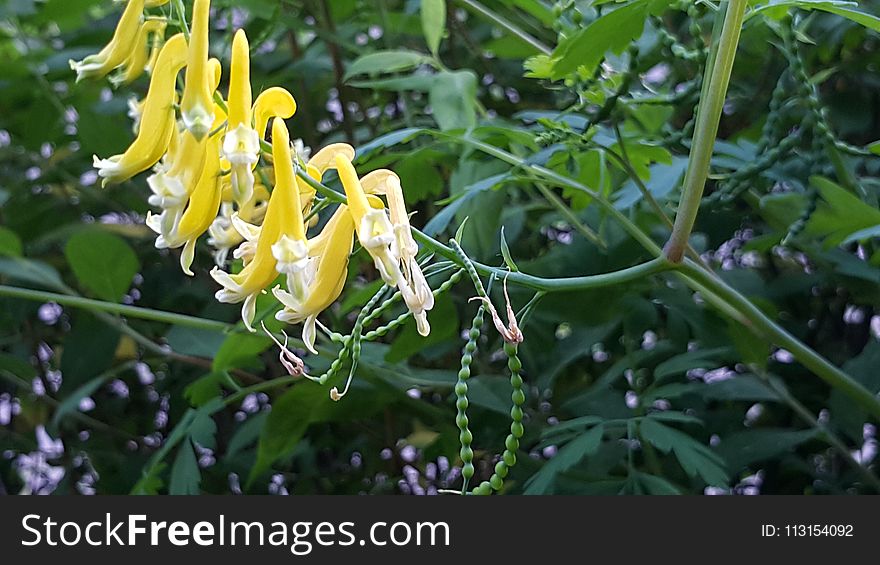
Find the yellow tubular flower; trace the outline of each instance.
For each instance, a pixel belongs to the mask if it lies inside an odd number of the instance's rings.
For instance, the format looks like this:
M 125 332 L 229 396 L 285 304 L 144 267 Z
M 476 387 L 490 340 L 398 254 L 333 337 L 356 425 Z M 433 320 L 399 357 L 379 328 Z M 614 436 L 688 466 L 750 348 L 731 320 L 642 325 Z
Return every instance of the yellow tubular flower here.
M 146 179 L 153 194 L 148 200 L 151 205 L 163 208 L 163 212 L 159 216 L 148 215 L 146 224 L 160 235 L 156 241 L 157 248 L 176 247 L 180 245 L 174 235 L 178 223 L 190 196 L 194 191 L 201 176 L 206 159 L 208 144 L 206 139 L 198 140 L 188 129 L 178 134 L 179 139 L 173 152 L 169 151 L 163 164 L 157 168 L 157 172 Z M 212 73 L 214 84 L 218 84 L 221 77 L 221 65 L 216 59 L 212 59 L 209 66 Z
M 123 63 L 130 56 L 138 38 L 138 28 L 141 26 L 144 8 L 144 0 L 129 0 L 124 10 L 110 43 L 102 49 L 99 53 L 85 57 L 82 61 L 69 61 L 70 66 L 77 74 L 77 83 L 85 78 L 103 77 Z
M 223 145 L 223 155 L 229 162 L 232 172 L 231 179 L 234 199 L 240 208 L 251 198 L 255 181 L 253 170 L 259 160 L 260 148 L 260 141 L 264 135 L 268 121 L 273 117 L 289 118 L 295 113 L 296 104 L 289 92 L 280 88 L 271 89 L 262 94 L 254 105 L 250 77 L 250 52 L 246 33 L 240 29 L 233 39 L 231 71 L 229 91 L 229 122 L 227 132 Z M 252 123 L 256 114 L 257 128 Z
M 355 223 L 358 239 L 374 260 L 375 265 L 385 283 L 391 286 L 397 286 L 403 277 L 399 265 L 399 257 L 392 247 L 395 242 L 394 230 L 384 209 L 378 209 L 371 206 L 363 187 L 351 162 L 345 155 L 337 154 L 335 158 L 336 168 L 346 193 L 351 214 Z
M 394 231 L 395 241 L 393 250 L 400 260 L 403 279 L 398 286 L 408 308 L 413 314 L 420 334 L 426 337 L 430 332 L 430 326 L 427 320 L 427 312 L 434 307 L 434 297 L 417 261 L 418 246 L 413 237 L 399 176 L 386 168 L 369 173 L 360 180 L 367 194 L 384 194 L 388 202 L 391 223 Z
M 164 19 L 152 19 L 144 23 L 139 30 L 137 39 L 132 51 L 122 65 L 122 72 L 110 78 L 111 83 L 117 87 L 124 84 L 129 84 L 141 76 L 146 69 L 151 55 L 148 43 L 151 35 L 158 35 L 160 36 L 164 34 L 167 23 Z
M 188 205 L 181 217 L 176 229 L 176 245 L 183 244 L 184 248 L 180 259 L 182 270 L 188 275 L 193 275 L 190 267 L 194 257 L 196 243 L 199 237 L 207 231 L 217 216 L 221 201 L 222 189 L 220 183 L 220 137 L 218 133 L 207 140 L 205 163 L 199 181 L 190 197 Z M 219 127 L 225 117 L 221 108 L 217 107 L 214 112 L 218 117 L 214 127 Z
M 229 94 L 229 123 L 223 146 L 224 157 L 229 161 L 232 170 L 231 179 L 234 198 L 241 208 L 252 196 L 255 179 L 253 169 L 259 159 L 261 135 L 251 127 L 252 92 L 250 81 L 250 65 L 249 46 L 245 32 L 240 29 L 235 35 L 233 42 Z
M 276 185 L 271 195 L 262 226 L 258 228 L 233 219 L 234 225 L 245 224 L 248 231 L 242 234 L 247 240 L 257 235 L 256 246 L 252 258 L 239 274 L 231 275 L 215 267 L 211 272 L 214 279 L 224 287 L 214 295 L 220 302 L 231 303 L 244 302 L 242 309 L 242 318 L 247 328 L 252 331 L 251 323 L 255 314 L 255 304 L 257 296 L 274 281 L 280 271 L 289 274 L 296 271 L 307 258 L 303 221 L 298 191 L 294 181 L 287 129 L 282 120 L 276 120 L 273 127 L 273 153 L 276 157 L 275 162 Z
M 210 0 L 194 0 L 192 24 L 189 47 L 189 54 L 185 79 L 185 84 L 181 104 L 181 113 L 184 125 L 198 140 L 203 139 L 209 132 L 214 121 L 213 102 L 212 76 L 209 62 Z
M 94 165 L 103 179 L 103 184 L 122 182 L 155 165 L 167 150 L 176 126 L 173 105 L 175 97 L 175 83 L 177 75 L 186 64 L 187 44 L 182 34 L 178 34 L 170 39 L 163 47 L 158 59 L 156 72 L 152 75 L 148 92 L 144 102 L 140 128 L 137 137 L 125 153 L 105 159 L 94 157 Z
M 319 236 L 323 242 L 319 253 L 313 257 L 313 266 L 309 275 L 307 298 L 303 302 L 276 286 L 273 290 L 273 294 L 286 308 L 276 313 L 276 319 L 288 323 L 303 323 L 302 339 L 307 349 L 313 353 L 317 353 L 314 347 L 317 316 L 337 299 L 341 293 L 347 277 L 347 265 L 352 250 L 355 225 L 347 206 L 341 205 L 327 223 Z
M 333 143 L 321 149 L 314 155 L 308 159 L 306 169 L 309 175 L 320 183 L 324 174 L 328 169 L 335 168 L 335 159 L 337 155 L 342 155 L 350 161 L 354 159 L 355 155 L 355 149 L 346 143 Z M 300 190 L 301 199 L 304 205 L 304 213 L 308 214 L 313 200 L 316 193 L 315 189 L 302 179 L 298 179 Z

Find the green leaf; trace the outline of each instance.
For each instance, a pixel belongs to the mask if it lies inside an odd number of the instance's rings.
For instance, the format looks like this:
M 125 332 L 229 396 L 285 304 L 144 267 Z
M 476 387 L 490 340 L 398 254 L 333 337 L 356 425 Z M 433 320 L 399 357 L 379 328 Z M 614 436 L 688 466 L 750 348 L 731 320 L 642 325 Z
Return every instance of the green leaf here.
M 79 386 L 109 369 L 113 362 L 115 352 L 119 343 L 120 335 L 118 331 L 99 320 L 93 315 L 86 311 L 80 311 L 75 314 L 70 332 L 64 340 L 61 355 L 60 369 L 65 377 L 61 388 L 68 390 Z
M 633 474 L 634 478 L 638 480 L 641 485 L 645 490 L 647 494 L 654 495 L 678 495 L 683 494 L 681 490 L 667 480 L 661 477 L 636 471 Z
M 391 51 L 380 51 L 361 56 L 350 64 L 344 76 L 345 81 L 355 76 L 362 75 L 378 75 L 378 74 L 399 72 L 412 69 L 431 60 L 425 55 L 414 51 L 398 50 Z
M 784 453 L 789 452 L 799 445 L 817 436 L 817 431 L 812 429 L 800 431 L 794 431 L 782 428 L 778 429 L 763 428 L 738 432 L 723 438 L 717 449 L 718 453 L 725 459 L 731 469 L 738 470 L 751 464 L 765 460 L 775 458 Z
M 476 74 L 472 71 L 466 70 L 464 71 L 442 72 L 437 75 L 429 93 L 429 98 L 434 117 L 441 130 L 470 129 L 476 125 L 476 101 L 477 79 Z
M 749 365 L 755 366 L 764 369 L 767 365 L 770 353 L 770 343 L 766 340 L 758 336 L 748 328 L 733 320 L 728 320 L 728 333 L 742 361 Z
M 775 19 L 783 18 L 790 7 L 796 7 L 806 10 L 818 10 L 839 15 L 875 31 L 880 32 L 880 17 L 853 9 L 858 6 L 857 2 L 822 0 L 771 0 L 768 3 L 755 8 L 747 15 L 747 19 L 758 14 L 763 14 Z
M 148 495 L 152 496 L 157 495 L 165 484 L 161 476 L 168 464 L 160 462 L 155 465 L 148 468 L 132 489 L 130 494 L 135 495 Z
M 267 471 L 274 462 L 292 453 L 307 429 L 313 416 L 319 408 L 331 402 L 327 388 L 310 382 L 303 382 L 293 386 L 276 400 L 262 430 L 258 444 L 256 461 L 251 469 L 247 483 L 252 484 L 254 480 Z
M 519 270 L 511 255 L 507 241 L 504 232 L 504 227 L 503 225 L 500 231 L 501 245 L 501 251 L 503 259 L 509 270 L 513 272 L 518 272 Z
M 226 449 L 225 460 L 231 460 L 236 457 L 245 449 L 256 442 L 264 426 L 269 414 L 267 411 L 263 411 L 250 417 L 241 424 L 230 439 Z
M 469 389 L 468 398 L 471 405 L 495 412 L 501 414 L 507 415 L 510 411 L 510 386 L 508 380 L 496 375 L 480 375 L 469 380 Z
M 459 326 L 458 314 L 454 304 L 448 296 L 437 298 L 435 306 L 428 314 L 428 320 L 431 325 L 431 332 L 426 338 L 418 334 L 414 320 L 405 325 L 395 340 L 385 359 L 390 363 L 397 363 L 417 354 L 428 347 L 445 343 L 454 338 L 458 332 Z
M 865 203 L 842 187 L 826 178 L 815 176 L 810 179 L 811 184 L 817 188 L 822 198 L 816 210 L 811 216 L 805 230 L 809 234 L 825 238 L 824 244 L 826 248 L 837 246 L 853 233 L 880 224 L 880 211 Z
M 31 260 L 18 257 L 10 257 L 8 258 L 0 258 L 0 274 L 7 277 L 12 280 L 35 285 L 39 287 L 57 290 L 65 286 L 57 270 L 53 267 L 40 261 Z
M 52 417 L 50 428 L 57 431 L 59 425 L 67 415 L 71 414 L 79 410 L 79 405 L 82 400 L 96 392 L 111 376 L 106 375 L 102 375 L 87 382 L 75 390 L 62 401 L 57 407 Z
M 21 257 L 23 252 L 22 242 L 15 232 L 5 227 L 0 226 L 0 256 Z
M 573 467 L 586 457 L 596 453 L 599 448 L 604 432 L 604 424 L 598 424 L 568 443 L 558 451 L 556 455 L 526 482 L 524 494 L 530 495 L 545 494 L 550 492 L 557 474 L 565 471 Z
M 169 486 L 169 494 L 174 495 L 197 495 L 201 493 L 199 487 L 201 480 L 201 475 L 193 445 L 190 441 L 186 441 L 181 444 L 171 470 Z
M 584 28 L 561 41 L 550 57 L 551 62 L 548 79 L 559 80 L 583 66 L 586 77 L 590 76 L 608 51 L 619 54 L 634 40 L 642 35 L 646 18 L 650 15 L 656 15 L 664 11 L 669 3 L 669 0 L 635 0 L 623 6 L 605 14 Z
M 639 431 L 642 439 L 649 442 L 664 453 L 673 453 L 686 473 L 693 477 L 699 476 L 708 484 L 714 486 L 727 486 L 729 479 L 724 466 L 724 461 L 707 447 L 686 434 L 662 424 L 655 419 L 648 418 L 641 421 Z
M 436 56 L 445 30 L 446 20 L 446 4 L 445 0 L 421 0 L 421 14 L 422 28 L 429 50 Z
M 101 231 L 88 230 L 76 233 L 70 239 L 65 248 L 65 255 L 74 273 L 81 285 L 103 300 L 118 302 L 130 287 L 132 280 L 140 268 L 140 264 L 135 253 L 125 241 L 117 236 Z
M 272 340 L 263 335 L 246 333 L 238 333 L 227 336 L 215 355 L 211 369 L 216 372 L 221 372 L 236 368 L 260 366 L 257 356 L 267 349 L 272 345 Z
M 173 326 L 165 336 L 167 343 L 175 352 L 209 359 L 213 358 L 226 341 L 227 337 L 223 332 L 180 326 Z
M 726 347 L 721 348 L 707 349 L 698 349 L 681 354 L 671 358 L 657 365 L 654 371 L 654 379 L 659 381 L 669 377 L 683 374 L 690 370 L 698 368 L 707 369 L 712 369 L 716 368 L 720 365 L 720 361 L 730 350 Z
M 22 380 L 29 381 L 37 375 L 37 372 L 33 365 L 32 365 L 25 360 L 15 356 L 5 353 L 0 353 L 0 371 L 4 371 L 8 372 Z
M 349 85 L 358 88 L 367 88 L 375 90 L 402 91 L 413 91 L 428 92 L 434 81 L 435 75 L 431 74 L 414 74 L 410 75 L 370 80 L 349 81 Z
M 226 371 L 220 372 L 213 372 L 206 375 L 189 384 L 183 391 L 184 396 L 190 403 L 193 407 L 201 407 L 208 403 L 212 400 L 220 397 L 222 385 L 226 385 L 230 390 L 238 390 L 239 388 Z
M 779 395 L 763 383 L 756 375 L 740 375 L 735 377 L 706 385 L 699 391 L 704 399 L 724 401 L 780 401 Z

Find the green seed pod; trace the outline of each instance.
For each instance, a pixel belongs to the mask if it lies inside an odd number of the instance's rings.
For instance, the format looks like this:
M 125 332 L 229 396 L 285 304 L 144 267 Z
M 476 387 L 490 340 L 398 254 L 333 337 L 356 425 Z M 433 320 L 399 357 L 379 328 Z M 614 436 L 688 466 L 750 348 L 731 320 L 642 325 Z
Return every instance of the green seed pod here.
M 505 447 L 508 452 L 515 453 L 519 448 L 519 440 L 512 435 L 508 435 L 505 442 Z
M 491 488 L 496 491 L 500 491 L 503 487 L 503 479 L 499 475 L 493 474 L 490 478 L 489 483 Z
M 466 492 L 470 478 L 473 476 L 473 452 L 471 447 L 473 436 L 469 429 L 469 420 L 466 413 L 469 403 L 467 396 L 468 390 L 467 381 L 470 377 L 471 371 L 470 367 L 473 360 L 473 354 L 476 349 L 476 343 L 480 336 L 483 323 L 484 308 L 481 304 L 473 319 L 468 340 L 463 350 L 460 369 L 458 373 L 458 379 L 454 388 L 457 412 L 456 424 L 460 431 L 459 437 L 460 443 L 460 457 L 463 463 L 463 469 L 470 467 L 469 475 L 463 472 L 463 483 L 462 492 Z

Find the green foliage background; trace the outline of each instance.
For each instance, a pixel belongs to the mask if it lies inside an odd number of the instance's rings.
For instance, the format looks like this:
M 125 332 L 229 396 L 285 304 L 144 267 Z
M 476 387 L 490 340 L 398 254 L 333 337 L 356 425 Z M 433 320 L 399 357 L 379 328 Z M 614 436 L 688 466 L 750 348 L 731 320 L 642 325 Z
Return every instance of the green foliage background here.
M 454 390 L 465 334 L 477 307 L 467 278 L 440 299 L 430 318 L 434 333 L 422 340 L 410 324 L 367 344 L 349 396 L 335 404 L 317 384 L 287 382 L 270 339 L 233 330 L 239 309 L 214 302 L 208 252 L 197 255 L 194 278 L 181 275 L 175 254 L 157 251 L 143 219 L 148 209 L 144 178 L 100 190 L 91 171 L 91 155 L 119 154 L 132 139 L 126 100 L 146 83 L 114 91 L 104 82 L 75 83 L 67 62 L 98 50 L 113 32 L 119 9 L 105 0 L 3 0 L 0 4 L 0 434 L 0 489 L 5 492 L 108 493 L 409 493 L 461 488 Z M 443 242 L 468 218 L 460 243 L 473 260 L 546 278 L 601 274 L 652 259 L 591 194 L 544 180 L 474 145 L 484 143 L 593 190 L 661 246 L 670 233 L 656 208 L 673 217 L 685 168 L 714 12 L 708 3 L 631 0 L 627 3 L 512 1 L 215 0 L 213 50 L 225 63 L 234 25 L 243 25 L 252 39 L 254 88 L 280 85 L 292 90 L 300 106 L 290 132 L 314 149 L 338 140 L 356 144 L 359 172 L 389 166 L 400 174 L 416 225 Z M 667 273 L 612 286 L 542 294 L 512 283 L 510 293 L 526 336 L 520 350 L 527 393 L 525 432 L 505 493 L 877 493 L 875 419 L 848 397 Z M 878 194 L 880 118 L 877 2 L 752 1 L 731 81 L 704 204 L 691 243 L 724 281 L 751 299 L 759 309 L 875 394 L 880 390 L 880 271 Z M 478 480 L 489 478 L 509 427 L 510 390 L 500 338 L 487 321 L 478 345 L 467 397 Z M 322 319 L 331 328 L 347 334 L 359 309 L 378 288 L 370 262 L 359 254 L 343 297 Z M 13 287 L 143 307 L 140 313 L 56 304 Z M 327 341 L 310 366 L 326 370 L 339 347 Z M 492 295 L 501 306 L 500 283 Z

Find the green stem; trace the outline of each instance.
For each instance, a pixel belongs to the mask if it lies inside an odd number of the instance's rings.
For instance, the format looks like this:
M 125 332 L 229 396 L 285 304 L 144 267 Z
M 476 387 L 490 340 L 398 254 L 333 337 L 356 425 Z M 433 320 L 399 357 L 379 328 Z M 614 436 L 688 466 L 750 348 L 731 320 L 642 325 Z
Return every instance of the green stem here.
M 108 302 L 80 297 L 4 285 L 0 285 L 0 296 L 43 302 L 54 302 L 64 306 L 80 308 L 97 312 L 106 312 L 141 319 L 201 329 L 217 331 L 226 331 L 233 326 L 223 322 L 174 313 L 127 305 Z
M 570 224 L 584 237 L 589 241 L 603 250 L 607 250 L 607 246 L 598 234 L 588 226 L 581 221 L 571 208 L 569 208 L 561 198 L 555 194 L 552 190 L 542 183 L 535 183 L 535 186 L 542 195 L 563 217 Z
M 700 202 L 708 175 L 713 150 L 741 31 L 743 19 L 748 0 L 731 0 L 728 5 L 717 49 L 717 55 L 711 69 L 710 79 L 705 91 L 705 96 L 701 97 L 687 171 L 672 234 L 665 248 L 666 256 L 675 263 L 681 262 L 700 207 Z
M 484 17 L 509 32 L 515 37 L 534 48 L 545 55 L 550 55 L 553 51 L 543 43 L 518 27 L 508 20 L 474 0 L 456 0 L 461 4 L 478 14 Z
M 768 388 L 780 396 L 799 417 L 818 432 L 839 454 L 860 476 L 880 494 L 880 480 L 870 470 L 855 459 L 844 442 L 833 433 L 826 425 L 821 422 L 799 401 L 792 395 L 782 383 L 775 380 L 763 371 L 758 371 L 759 376 Z
M 713 276 L 688 259 L 681 264 L 681 272 L 712 291 L 725 302 L 732 306 L 751 322 L 751 328 L 761 336 L 792 353 L 799 362 L 831 386 L 842 391 L 873 415 L 876 419 L 880 420 L 880 400 L 866 388 L 799 340 L 778 324 L 769 318 L 745 297 L 719 279 Z
M 541 291 L 552 292 L 590 289 L 624 283 L 674 268 L 661 254 L 660 248 L 647 235 L 609 204 L 610 210 L 615 211 L 614 215 L 631 227 L 634 233 L 639 235 L 638 240 L 658 257 L 642 264 L 609 273 L 578 277 L 556 278 L 543 278 L 520 272 L 512 272 L 478 263 L 473 263 L 479 274 L 488 275 L 495 274 L 501 277 L 507 277 L 510 282 Z M 417 229 L 412 229 L 414 238 L 429 249 L 460 266 L 465 266 L 452 249 Z M 335 202 L 346 203 L 345 196 L 310 177 L 300 168 L 296 174 L 323 196 Z M 579 183 L 566 179 L 542 167 L 538 168 L 554 175 L 558 183 L 584 190 L 595 197 L 599 195 Z M 500 154 L 513 160 L 513 164 L 527 165 L 520 159 L 499 149 Z M 474 141 L 474 143 L 493 149 L 498 149 L 489 145 Z

